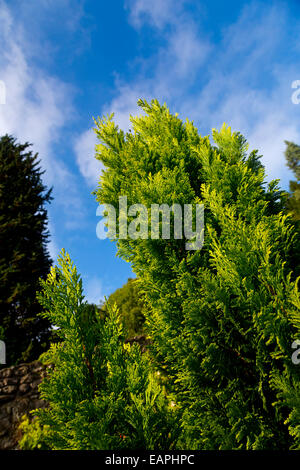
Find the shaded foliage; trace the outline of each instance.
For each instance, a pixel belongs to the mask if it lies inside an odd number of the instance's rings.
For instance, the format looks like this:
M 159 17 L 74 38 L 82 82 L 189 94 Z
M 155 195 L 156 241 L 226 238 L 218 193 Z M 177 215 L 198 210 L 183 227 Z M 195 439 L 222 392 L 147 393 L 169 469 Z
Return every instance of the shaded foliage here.
M 41 309 L 36 299 L 36 291 L 39 286 L 39 277 L 45 278 L 50 269 L 51 261 L 46 246 L 49 236 L 47 229 L 47 214 L 45 206 L 51 199 L 51 190 L 47 190 L 41 179 L 42 173 L 37 154 L 33 155 L 28 143 L 18 144 L 14 138 L 6 135 L 0 139 L 0 323 L 1 339 L 5 340 L 7 351 L 7 364 L 13 364 L 19 361 L 29 361 L 35 359 L 49 346 L 50 326 L 49 320 L 37 316 Z
M 300 221 L 300 146 L 289 141 L 285 141 L 286 147 L 285 153 L 286 163 L 289 168 L 294 174 L 295 180 L 290 181 L 290 197 L 288 201 L 288 208 L 293 213 L 293 217 L 296 221 Z
M 142 293 L 140 291 L 137 279 L 128 279 L 127 283 L 125 284 L 110 295 L 108 299 L 108 304 L 116 304 L 119 312 L 121 322 L 123 323 L 125 333 L 127 338 L 130 338 L 143 333 L 144 316 L 143 312 L 144 304 Z M 102 308 L 105 312 L 107 308 L 105 303 Z

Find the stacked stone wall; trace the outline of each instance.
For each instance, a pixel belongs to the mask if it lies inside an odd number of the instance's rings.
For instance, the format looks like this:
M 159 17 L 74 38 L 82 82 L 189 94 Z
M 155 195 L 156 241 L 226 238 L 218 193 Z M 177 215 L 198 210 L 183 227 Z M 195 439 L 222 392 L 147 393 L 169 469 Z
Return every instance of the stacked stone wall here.
M 22 364 L 8 368 L 0 369 L 0 450 L 6 450 L 17 449 L 20 436 L 18 429 L 19 424 L 23 415 L 28 414 L 30 410 L 38 408 L 43 408 L 47 406 L 46 402 L 40 399 L 38 387 L 48 368 L 37 361 L 28 364 Z

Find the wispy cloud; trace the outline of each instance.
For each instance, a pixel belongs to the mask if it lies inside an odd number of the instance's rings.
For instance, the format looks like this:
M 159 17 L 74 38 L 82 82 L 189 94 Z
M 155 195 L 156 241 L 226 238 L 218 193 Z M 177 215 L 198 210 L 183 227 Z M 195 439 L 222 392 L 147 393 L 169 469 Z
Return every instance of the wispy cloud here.
M 163 2 L 160 0 L 127 0 L 125 3 L 125 8 L 127 8 L 129 12 L 129 20 L 135 28 L 142 28 L 145 23 L 148 23 L 155 28 L 160 30 L 171 24 L 177 23 L 181 19 L 179 19 L 183 13 L 183 8 L 186 1 L 182 0 L 178 0 L 175 2 L 171 0 L 164 0 Z
M 137 113 L 136 101 L 141 97 L 146 99 L 157 98 L 162 102 L 166 101 L 172 110 L 178 112 L 183 118 L 188 117 L 194 120 L 202 134 L 210 132 L 212 127 L 220 127 L 224 121 L 235 130 L 241 131 L 249 140 L 250 148 L 258 148 L 263 155 L 263 161 L 266 166 L 268 178 L 282 178 L 283 184 L 287 185 L 290 174 L 285 165 L 283 153 L 285 139 L 300 142 L 300 132 L 297 123 L 299 119 L 300 108 L 291 103 L 291 83 L 298 77 L 299 50 L 293 45 L 292 38 L 299 29 L 299 22 L 292 18 L 286 5 L 278 2 L 271 7 L 257 1 L 247 5 L 241 12 L 236 22 L 229 25 L 221 32 L 219 44 L 213 44 L 203 33 L 200 17 L 196 19 L 184 8 L 186 1 L 177 2 L 153 0 L 131 0 L 126 3 L 130 23 L 141 33 L 146 25 L 152 28 L 153 33 L 163 38 L 163 44 L 147 59 L 140 58 L 141 67 L 137 70 L 135 80 L 127 82 L 118 76 L 115 83 L 117 93 L 115 98 L 103 108 L 102 113 L 115 112 L 116 122 L 124 129 L 129 129 L 129 115 Z M 285 62 L 285 48 L 288 43 L 295 50 L 295 63 Z
M 103 164 L 98 160 L 94 159 L 95 150 L 95 146 L 97 142 L 96 134 L 93 129 L 89 129 L 80 135 L 75 141 L 74 148 L 76 156 L 76 160 L 80 171 L 83 176 L 86 180 L 91 186 L 95 187 L 102 169 L 103 169 Z
M 126 2 L 125 6 L 129 13 L 129 20 L 133 27 L 139 30 L 146 23 L 153 27 L 164 40 L 165 45 L 158 48 L 153 56 L 145 60 L 141 57 L 137 58 L 137 63 L 141 65 L 141 71 L 137 69 L 135 82 L 126 83 L 116 71 L 115 87 L 116 97 L 104 106 L 101 114 L 109 114 L 113 112 L 115 122 L 125 131 L 130 128 L 130 115 L 135 115 L 143 113 L 137 106 L 138 98 L 144 98 L 150 100 L 154 98 L 172 103 L 179 87 L 185 90 L 192 81 L 200 65 L 204 63 L 211 48 L 209 42 L 198 29 L 198 25 L 191 15 L 186 13 L 183 8 L 186 1 L 173 2 L 169 0 L 162 2 L 158 0 L 136 0 Z M 95 140 L 90 131 L 85 131 L 75 144 L 75 150 L 80 171 L 90 184 L 97 181 L 93 173 L 95 163 L 88 163 L 87 153 L 83 150 L 91 147 Z
M 73 110 L 72 101 L 74 91 L 72 86 L 47 73 L 34 63 L 30 53 L 30 44 L 23 28 L 23 24 L 18 21 L 6 2 L 0 0 L 0 43 L 1 47 L 0 68 L 0 78 L 6 85 L 6 104 L 0 106 L 0 135 L 8 134 L 13 135 L 21 142 L 33 143 L 32 150 L 39 153 L 42 169 L 46 170 L 42 180 L 49 186 L 54 186 L 55 206 L 60 208 L 64 215 L 61 220 L 68 226 L 73 223 L 75 211 L 78 221 L 83 213 L 82 203 L 79 193 L 75 175 L 63 160 L 56 156 L 55 146 L 59 144 L 66 126 L 69 122 Z
M 104 296 L 103 292 L 102 283 L 101 279 L 97 277 L 92 277 L 87 279 L 86 279 L 84 283 L 85 285 L 85 292 L 86 298 L 89 303 L 95 304 L 97 305 L 104 300 Z
M 254 2 L 243 9 L 236 23 L 224 30 L 222 42 L 213 52 L 213 64 L 206 64 L 211 71 L 205 84 L 193 96 L 189 96 L 181 109 L 182 113 L 189 114 L 203 128 L 220 127 L 224 121 L 231 125 L 234 130 L 239 130 L 247 137 L 251 148 L 258 148 L 263 157 L 263 162 L 266 167 L 268 179 L 281 178 L 284 185 L 291 175 L 286 167 L 283 154 L 284 148 L 284 140 L 292 140 L 300 142 L 300 134 L 298 124 L 300 108 L 291 103 L 291 84 L 298 72 L 299 54 L 294 63 L 285 63 L 283 44 L 289 44 L 294 31 L 300 26 L 295 23 L 290 27 L 291 19 L 284 5 L 278 4 L 270 8 L 264 8 L 262 3 Z
M 56 264 L 56 261 L 61 250 L 55 240 L 55 228 L 51 221 L 49 221 L 48 224 L 48 228 L 51 235 L 50 242 L 49 240 L 48 247 L 48 251 L 51 258 L 53 262 L 53 264 Z

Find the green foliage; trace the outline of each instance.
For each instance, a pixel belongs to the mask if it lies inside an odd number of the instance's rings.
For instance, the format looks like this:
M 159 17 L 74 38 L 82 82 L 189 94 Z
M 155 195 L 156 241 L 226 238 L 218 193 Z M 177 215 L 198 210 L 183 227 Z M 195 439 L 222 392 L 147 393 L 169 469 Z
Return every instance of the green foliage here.
M 27 424 L 25 438 L 20 442 L 24 449 L 28 444 L 36 446 L 36 426 L 47 431 L 41 434 L 40 443 L 54 450 L 63 449 L 73 450 L 100 449 L 160 449 L 171 448 L 175 445 L 178 433 L 178 413 L 170 405 L 171 399 L 157 381 L 155 371 L 147 355 L 141 353 L 137 345 L 124 344 L 124 333 L 116 307 L 107 305 L 108 314 L 104 321 L 95 309 L 90 308 L 84 300 L 82 285 L 82 281 L 68 255 L 63 252 L 58 260 L 59 266 L 53 267 L 46 281 L 42 281 L 43 290 L 39 295 L 39 300 L 45 310 L 43 314 L 58 328 L 57 333 L 62 341 L 53 345 L 42 357 L 43 363 L 56 365 L 40 385 L 41 397 L 49 403 L 49 408 L 32 412 L 37 418 L 33 422 L 35 427 Z
M 12 137 L 5 136 L 0 139 L 0 319 L 1 339 L 5 340 L 7 351 L 7 361 L 9 365 L 22 361 L 28 361 L 36 359 L 49 345 L 50 325 L 49 321 L 38 316 L 41 307 L 36 300 L 36 291 L 39 285 L 39 278 L 46 276 L 49 271 L 51 263 L 46 247 L 48 241 L 46 204 L 51 200 L 50 192 L 43 184 L 41 178 L 42 173 L 39 167 L 39 162 L 29 149 L 29 144 L 19 145 Z
M 286 193 L 279 190 L 277 180 L 266 186 L 264 170 L 256 151 L 249 152 L 244 137 L 224 125 L 221 130 L 212 132 L 215 145 L 211 144 L 208 137 L 201 137 L 191 121 L 183 122 L 155 100 L 149 104 L 141 99 L 138 103 L 147 115 L 131 119 L 133 129 L 126 134 L 113 123 L 113 115 L 96 121 L 96 133 L 99 139 L 96 156 L 106 165 L 96 193 L 98 202 L 113 204 L 117 210 L 119 196 L 127 195 L 129 205 L 142 202 L 149 210 L 152 204 L 205 204 L 205 242 L 201 251 L 185 251 L 185 240 L 121 239 L 117 241 L 119 257 L 131 262 L 145 294 L 146 325 L 152 339 L 152 353 L 156 361 L 168 374 L 169 386 L 182 410 L 180 447 L 193 449 L 286 449 L 299 446 L 299 397 L 300 367 L 291 362 L 292 342 L 299 337 L 299 295 L 294 264 L 299 265 L 299 257 L 295 260 L 296 233 L 289 216 L 285 215 Z
M 45 441 L 47 435 L 48 440 L 51 432 L 49 426 L 41 426 L 38 420 L 36 419 L 31 420 L 27 415 L 24 415 L 19 426 L 19 430 L 22 436 L 19 442 L 19 447 L 23 450 L 50 450 Z
M 144 302 L 138 284 L 138 280 L 129 278 L 126 284 L 111 294 L 108 299 L 108 303 L 112 305 L 116 303 L 119 313 L 120 319 L 124 327 L 124 331 L 127 337 L 127 339 L 143 333 L 144 313 L 143 315 Z M 105 312 L 106 306 L 104 303 L 103 309 Z
M 287 166 L 293 171 L 296 180 L 290 181 L 290 197 L 288 203 L 288 208 L 292 213 L 294 220 L 300 221 L 300 146 L 288 141 L 285 141 L 286 147 L 285 153 L 286 161 Z

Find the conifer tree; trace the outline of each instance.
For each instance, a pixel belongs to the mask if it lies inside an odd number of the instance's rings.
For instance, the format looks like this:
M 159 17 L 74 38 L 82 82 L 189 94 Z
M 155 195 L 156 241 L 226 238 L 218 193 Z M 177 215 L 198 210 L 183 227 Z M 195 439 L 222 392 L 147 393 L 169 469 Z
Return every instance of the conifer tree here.
M 24 435 L 21 441 L 21 448 L 28 449 L 41 447 L 56 450 L 161 449 L 168 449 L 174 447 L 179 434 L 178 413 L 171 405 L 171 399 L 160 385 L 155 371 L 147 355 L 141 353 L 137 345 L 124 344 L 124 334 L 121 321 L 115 305 L 108 305 L 108 315 L 103 321 L 98 311 L 90 308 L 84 298 L 81 278 L 67 253 L 62 251 L 58 259 L 58 266 L 52 267 L 47 279 L 41 282 L 42 290 L 37 297 L 45 309 L 42 314 L 56 326 L 61 342 L 51 345 L 50 349 L 40 357 L 45 364 L 55 365 L 40 385 L 41 397 L 49 403 L 48 409 L 33 411 L 37 419 L 30 424 L 26 421 L 21 425 Z
M 119 288 L 109 296 L 108 303 L 116 305 L 119 311 L 120 319 L 123 325 L 125 334 L 126 334 L 127 338 L 131 338 L 137 335 L 143 334 L 143 329 L 144 317 L 143 310 L 144 306 L 143 297 L 139 289 L 137 279 L 130 279 L 120 288 Z M 105 312 L 106 308 L 106 304 L 102 308 Z
M 38 156 L 32 154 L 27 143 L 20 144 L 12 137 L 6 135 L 0 139 L 0 323 L 1 339 L 5 341 L 6 347 L 7 364 L 11 365 L 19 361 L 36 359 L 48 345 L 50 332 L 50 326 L 49 321 L 38 316 L 41 307 L 36 300 L 36 291 L 39 286 L 39 278 L 47 276 L 51 263 L 46 244 L 48 240 L 46 203 L 51 200 L 51 191 L 44 186 L 41 179 L 42 173 L 39 166 Z
M 288 208 L 292 213 L 295 220 L 300 221 L 300 146 L 289 141 L 285 141 L 286 146 L 285 155 L 287 165 L 293 172 L 296 180 L 290 181 L 290 190 L 291 194 L 288 203 Z
M 213 145 L 207 137 L 201 137 L 193 123 L 188 120 L 184 122 L 155 100 L 150 103 L 140 100 L 139 104 L 146 116 L 131 117 L 132 130 L 125 134 L 113 121 L 113 114 L 96 121 L 96 131 L 99 141 L 96 156 L 105 166 L 96 194 L 99 204 L 112 204 L 118 209 L 119 196 L 127 196 L 128 206 L 140 202 L 150 209 L 151 204 L 205 204 L 205 237 L 203 249 L 194 251 L 185 250 L 185 239 L 150 239 L 150 229 L 148 238 L 118 239 L 118 254 L 132 264 L 146 298 L 146 326 L 152 341 L 152 354 L 158 364 L 167 371 L 169 384 L 183 413 L 180 447 L 191 449 L 285 449 L 299 447 L 299 399 L 300 367 L 292 363 L 292 342 L 299 338 L 299 295 L 296 276 L 292 268 L 296 234 L 288 215 L 284 214 L 285 193 L 279 189 L 277 180 L 266 185 L 264 169 L 256 150 L 248 153 L 248 145 L 243 136 L 224 125 L 220 131 L 212 130 Z M 148 211 L 149 227 L 152 219 Z

